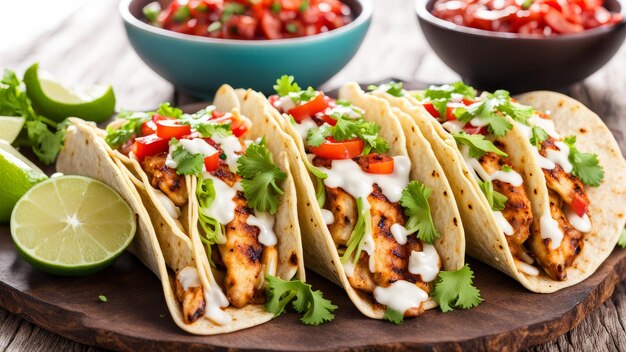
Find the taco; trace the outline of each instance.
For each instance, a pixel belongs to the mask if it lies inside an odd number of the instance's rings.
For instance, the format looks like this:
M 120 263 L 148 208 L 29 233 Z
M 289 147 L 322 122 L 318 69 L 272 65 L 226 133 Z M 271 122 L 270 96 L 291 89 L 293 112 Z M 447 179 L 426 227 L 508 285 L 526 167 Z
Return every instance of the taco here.
M 557 105 L 558 117 L 551 121 L 543 114 L 510 98 L 507 91 L 485 92 L 477 97 L 474 89 L 459 82 L 452 85 L 433 86 L 422 92 L 405 92 L 397 82 L 373 88 L 371 94 L 379 96 L 413 117 L 431 144 L 453 188 L 467 232 L 467 253 L 513 277 L 531 291 L 545 293 L 576 284 L 593 273 L 614 247 L 625 220 L 617 214 L 623 210 L 624 183 L 619 172 L 611 175 L 612 181 L 600 183 L 603 173 L 594 154 L 581 153 L 572 147 L 576 137 L 562 141 L 556 129 L 578 134 L 583 130 L 593 127 L 595 135 L 602 139 L 607 148 L 588 142 L 583 146 L 599 153 L 601 165 L 615 165 L 616 170 L 624 170 L 624 161 L 613 137 L 597 116 L 572 99 L 567 100 L 579 114 L 577 120 L 568 118 L 572 113 Z M 569 166 L 566 173 L 559 163 L 572 164 L 567 160 L 581 156 L 596 179 L 590 184 L 598 187 L 585 187 L 578 172 Z M 610 195 L 615 193 L 616 207 L 611 220 L 604 219 L 608 211 L 598 209 Z M 553 149 L 546 160 L 547 149 Z
M 105 144 L 108 154 L 125 171 L 127 179 L 133 183 L 152 218 L 161 249 L 169 267 L 174 284 L 166 294 L 175 298 L 183 319 L 176 323 L 190 333 L 207 335 L 231 332 L 260 324 L 273 318 L 279 311 L 269 311 L 263 304 L 269 301 L 270 282 L 280 284 L 281 280 L 304 280 L 305 276 L 296 205 L 296 192 L 284 150 L 290 147 L 291 139 L 283 133 L 274 119 L 248 118 L 240 113 L 238 100 L 230 86 L 222 86 L 216 94 L 214 103 L 194 114 L 185 114 L 180 110 L 164 103 L 155 113 L 131 113 L 122 115 L 108 126 L 105 134 L 100 131 L 98 143 Z M 192 270 L 175 265 L 181 256 L 192 258 L 195 265 Z M 162 272 L 161 277 L 167 276 L 167 272 Z
M 357 308 L 368 317 L 396 322 L 437 306 L 436 301 L 429 296 L 441 270 L 458 270 L 464 267 L 464 247 L 463 226 L 454 202 L 454 196 L 433 153 L 427 148 L 428 144 L 411 119 L 379 98 L 364 95 L 355 84 L 348 84 L 341 89 L 339 101 L 311 88 L 302 91 L 291 76 L 282 76 L 275 87 L 277 94 L 265 100 L 261 94 L 237 90 L 239 99 L 259 99 L 297 144 L 298 152 L 292 159 L 292 171 L 296 179 L 306 266 L 343 287 Z M 408 144 L 405 132 L 411 140 Z

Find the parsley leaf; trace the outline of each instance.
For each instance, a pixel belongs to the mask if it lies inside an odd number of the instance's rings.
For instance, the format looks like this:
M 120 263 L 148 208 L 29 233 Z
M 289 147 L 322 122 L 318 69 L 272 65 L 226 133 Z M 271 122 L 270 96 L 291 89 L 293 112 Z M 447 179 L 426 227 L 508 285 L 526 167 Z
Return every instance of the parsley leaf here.
M 126 142 L 133 136 L 139 133 L 141 129 L 141 125 L 151 117 L 146 113 L 134 113 L 122 112 L 117 117 L 126 120 L 123 125 L 116 129 L 109 127 L 106 128 L 107 135 L 105 137 L 105 141 L 111 148 L 115 149 L 117 148 Z
M 280 78 L 276 80 L 276 84 L 273 87 L 276 92 L 279 96 L 285 96 L 292 92 L 297 93 L 301 91 L 300 86 L 295 82 L 294 76 L 286 75 L 280 76 Z
M 177 163 L 176 173 L 180 175 L 201 175 L 204 165 L 204 158 L 202 154 L 193 154 L 184 149 L 182 145 L 176 138 L 172 138 L 169 142 L 170 146 L 175 148 L 171 154 L 171 158 Z
M 623 230 L 619 239 L 617 243 L 617 245 L 621 247 L 622 248 L 626 248 L 626 229 L 623 229 Z
M 159 115 L 179 119 L 183 116 L 183 112 L 181 109 L 174 107 L 171 106 L 170 103 L 166 102 L 161 104 L 160 105 L 156 112 Z
M 368 202 L 360 197 L 356 200 L 358 219 L 347 243 L 347 247 L 341 258 L 341 262 L 345 264 L 352 258 L 354 264 L 356 263 L 360 257 L 362 249 L 365 233 L 371 232 L 371 214 L 368 207 L 365 207 L 363 202 Z
M 382 91 L 396 97 L 403 97 L 406 91 L 403 88 L 403 83 L 401 82 L 390 81 L 379 86 L 374 85 L 370 85 L 366 88 L 370 91 Z
M 402 193 L 400 203 L 404 209 L 405 213 L 408 217 L 406 227 L 409 234 L 417 232 L 417 237 L 424 242 L 432 244 L 434 240 L 440 237 L 434 225 L 428 199 L 433 190 L 423 184 L 414 180 L 409 183 Z
M 399 325 L 403 322 L 404 316 L 404 314 L 388 307 L 387 306 L 384 314 L 383 319 L 388 321 L 394 324 Z
M 372 122 L 369 122 L 361 118 L 354 119 L 346 114 L 335 114 L 331 116 L 337 120 L 335 126 L 324 124 L 316 128 L 313 128 L 308 131 L 306 141 L 308 146 L 318 146 L 322 144 L 327 137 L 332 137 L 339 142 L 356 138 L 362 139 L 365 143 L 363 155 L 366 155 L 372 152 L 379 153 L 385 153 L 389 148 L 388 142 L 377 134 L 381 127 Z
M 253 143 L 249 145 L 244 154 L 237 160 L 238 166 L 238 173 L 244 178 L 241 182 L 245 196 L 248 201 L 250 206 L 262 212 L 268 211 L 271 215 L 276 213 L 280 204 L 280 196 L 284 193 L 278 184 L 282 182 L 288 175 L 274 164 L 270 153 L 266 146 L 265 139 L 259 143 Z
M 305 313 L 300 320 L 303 323 L 309 325 L 318 325 L 330 321 L 334 319 L 333 311 L 337 309 L 337 306 L 332 304 L 331 300 L 324 299 L 322 291 L 313 291 L 311 285 L 298 280 L 287 281 L 271 275 L 266 275 L 266 293 L 267 301 L 265 305 L 265 310 L 277 316 L 281 314 L 289 303 L 293 301 L 292 306 L 299 313 Z
M 199 216 L 199 220 L 198 222 L 202 230 L 200 233 L 200 238 L 206 247 L 206 252 L 210 262 L 211 266 L 215 266 L 211 259 L 212 244 L 222 244 L 226 242 L 226 238 L 224 233 L 223 226 L 218 220 L 207 215 L 207 211 L 211 206 L 216 197 L 216 193 L 214 187 L 213 180 L 209 178 L 204 179 L 200 176 L 198 180 L 196 191 L 196 196 L 199 206 L 198 210 Z
M 548 136 L 547 132 L 542 128 L 537 126 L 533 126 L 531 131 L 532 135 L 530 139 L 530 143 L 539 149 L 541 146 L 542 142 L 546 140 Z
M 439 274 L 439 279 L 432 293 L 432 297 L 436 300 L 443 312 L 447 312 L 451 311 L 455 308 L 468 309 L 478 306 L 483 300 L 478 289 L 473 284 L 474 275 L 467 263 L 464 267 L 456 271 L 441 271 Z
M 493 183 L 489 180 L 483 181 L 485 182 L 478 181 L 479 186 L 483 193 L 487 199 L 490 206 L 492 210 L 497 211 L 503 210 L 508 199 L 506 196 L 494 190 L 493 189 Z
M 568 158 L 573 167 L 572 173 L 579 178 L 585 185 L 594 186 L 599 186 L 602 182 L 604 178 L 604 170 L 599 164 L 599 160 L 597 154 L 587 153 L 580 152 L 575 146 L 576 136 L 571 136 L 565 137 L 564 142 L 570 149 L 569 158 Z
M 508 155 L 496 147 L 491 141 L 484 138 L 484 136 L 479 134 L 471 135 L 463 131 L 460 131 L 456 133 L 451 133 L 456 142 L 463 144 L 469 147 L 469 153 L 470 157 L 474 158 L 478 158 L 489 152 L 493 152 L 498 155 L 506 157 Z

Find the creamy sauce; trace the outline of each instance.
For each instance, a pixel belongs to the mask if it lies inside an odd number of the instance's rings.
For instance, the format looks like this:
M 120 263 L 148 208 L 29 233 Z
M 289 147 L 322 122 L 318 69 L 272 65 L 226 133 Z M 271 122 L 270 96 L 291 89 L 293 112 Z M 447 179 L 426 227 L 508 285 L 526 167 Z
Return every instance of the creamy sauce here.
M 265 212 L 258 212 L 257 216 L 253 215 L 249 215 L 246 221 L 247 224 L 251 226 L 256 226 L 260 231 L 258 238 L 259 243 L 267 247 L 277 245 L 277 237 L 273 230 L 274 223 L 275 219 L 273 215 Z
M 321 209 L 322 216 L 325 224 L 327 225 L 331 225 L 333 224 L 335 219 L 333 214 L 332 211 L 325 209 Z
M 185 150 L 192 154 L 200 154 L 204 156 L 209 156 L 214 154 L 218 151 L 214 147 L 207 143 L 204 139 L 198 138 L 194 139 L 183 139 L 179 140 L 179 141 Z
M 589 218 L 587 214 L 585 214 L 581 217 L 570 207 L 566 205 L 565 208 L 565 214 L 573 227 L 577 230 L 584 233 L 591 231 L 592 226 Z
M 523 180 L 520 174 L 519 174 L 513 170 L 509 171 L 504 171 L 498 170 L 491 174 L 489 177 L 490 180 L 497 180 L 503 182 L 509 183 L 513 186 L 518 187 L 523 184 Z
M 408 309 L 419 307 L 424 302 L 428 300 L 428 294 L 414 284 L 404 280 L 398 280 L 390 285 L 389 287 L 376 287 L 373 292 L 375 300 L 379 303 L 385 305 L 394 310 L 401 313 L 405 313 Z
M 488 125 L 488 123 L 484 121 L 477 117 L 474 117 L 469 121 L 470 125 L 474 126 L 475 127 L 483 127 Z
M 170 168 L 175 169 L 176 169 L 178 164 L 177 163 L 176 161 L 172 159 L 172 155 L 176 149 L 176 147 L 170 144 L 169 149 L 166 159 L 165 165 Z
M 559 149 L 558 151 L 551 149 L 546 149 L 546 158 L 555 164 L 559 164 L 563 169 L 566 173 L 570 173 L 573 168 L 572 164 L 568 160 L 570 150 L 568 146 L 562 142 L 558 141 L 554 143 Z
M 342 263 L 342 265 L 344 269 L 344 271 L 347 277 L 352 277 L 354 273 L 355 265 L 353 262 L 353 257 L 351 257 L 346 263 Z
M 405 245 L 407 242 L 408 231 L 405 227 L 401 225 L 396 223 L 396 224 L 391 225 L 390 230 L 393 236 L 397 243 L 401 245 Z
M 546 131 L 549 136 L 559 140 L 561 137 L 556 131 L 554 123 L 551 119 L 546 119 L 542 118 L 536 114 L 534 114 L 528 119 L 528 123 L 532 126 L 536 126 L 541 128 Z
M 542 239 L 551 239 L 551 243 L 550 248 L 553 249 L 560 247 L 564 235 L 559 226 L 557 221 L 552 218 L 549 211 L 548 211 L 542 215 L 540 219 L 540 227 L 541 235 Z
M 243 149 L 241 142 L 238 138 L 232 135 L 225 137 L 215 135 L 211 138 L 216 142 L 219 143 L 226 157 L 225 161 L 229 167 L 232 172 L 236 173 L 237 169 L 237 160 L 241 157 L 240 153 Z
M 516 260 L 515 262 L 518 269 L 520 271 L 530 276 L 538 276 L 540 272 L 538 268 L 534 266 L 528 264 L 522 261 L 520 261 Z
M 317 125 L 313 119 L 311 118 L 304 118 L 300 123 L 296 123 L 294 126 L 301 138 L 304 140 L 307 138 L 308 131 L 313 128 L 317 128 Z
M 442 127 L 446 130 L 451 133 L 456 133 L 462 131 L 464 126 L 465 126 L 465 123 L 457 120 L 450 120 L 452 121 L 447 121 L 443 123 L 442 122 Z
M 356 199 L 361 198 L 365 200 L 372 191 L 374 183 L 381 187 L 383 194 L 387 197 L 390 202 L 398 202 L 409 181 L 410 161 L 408 157 L 404 156 L 394 156 L 394 170 L 392 174 L 372 174 L 364 172 L 356 162 L 350 159 L 340 160 L 333 160 L 331 169 L 318 168 L 329 176 L 324 181 L 325 185 L 332 188 L 340 187 Z
M 223 225 L 230 223 L 234 218 L 234 216 L 236 205 L 233 199 L 236 195 L 237 187 L 230 187 L 220 179 L 213 176 L 207 172 L 203 172 L 203 177 L 212 179 L 214 188 L 217 195 L 208 209 L 202 209 L 204 215 L 214 218 Z
M 513 228 L 503 215 L 501 211 L 493 211 L 494 216 L 499 227 L 505 235 L 511 236 L 514 232 Z
M 180 283 L 184 291 L 186 291 L 190 288 L 195 287 L 200 287 L 201 284 L 197 270 L 195 267 L 190 267 L 186 267 L 177 274 L 177 279 Z
M 180 216 L 180 210 L 173 202 L 170 198 L 161 191 L 158 189 L 153 189 L 160 203 L 168 214 L 170 216 L 174 219 L 178 219 Z
M 204 293 L 206 304 L 205 313 L 205 317 L 219 325 L 225 325 L 229 324 L 232 320 L 230 316 L 223 310 L 221 308 L 229 307 L 229 302 L 224 294 L 217 284 L 214 285 L 217 286 L 210 289 L 205 289 Z
M 410 256 L 408 269 L 410 273 L 421 275 L 422 281 L 427 282 L 433 281 L 439 273 L 440 265 L 438 253 L 433 245 L 424 243 L 422 252 L 412 251 Z
M 548 170 L 551 170 L 555 168 L 555 164 L 550 160 L 542 156 L 537 149 L 538 148 L 532 148 L 533 154 L 540 168 Z
M 291 98 L 292 97 L 286 96 L 281 97 L 275 102 L 276 107 L 280 108 L 282 111 L 286 113 L 293 108 L 297 106 L 296 105 Z

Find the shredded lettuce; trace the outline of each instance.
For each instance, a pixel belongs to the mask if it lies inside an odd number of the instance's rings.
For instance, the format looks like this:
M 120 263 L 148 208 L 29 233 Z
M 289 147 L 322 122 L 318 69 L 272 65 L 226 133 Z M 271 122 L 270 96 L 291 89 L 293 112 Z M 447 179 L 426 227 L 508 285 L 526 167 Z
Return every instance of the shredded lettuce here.
M 201 227 L 200 236 L 201 241 L 205 244 L 207 256 L 212 266 L 214 266 L 211 260 L 211 246 L 214 244 L 221 244 L 226 242 L 225 232 L 222 223 L 221 225 L 217 219 L 206 215 L 206 212 L 212 204 L 216 197 L 216 194 L 212 179 L 199 177 L 196 191 L 196 195 L 199 205 L 198 211 L 199 215 L 199 226 Z
M 342 263 L 347 263 L 350 258 L 353 257 L 353 263 L 357 262 L 360 256 L 362 250 L 365 233 L 371 232 L 371 215 L 369 209 L 363 205 L 367 201 L 360 197 L 356 200 L 358 216 L 357 221 L 348 241 L 346 250 L 341 258 Z

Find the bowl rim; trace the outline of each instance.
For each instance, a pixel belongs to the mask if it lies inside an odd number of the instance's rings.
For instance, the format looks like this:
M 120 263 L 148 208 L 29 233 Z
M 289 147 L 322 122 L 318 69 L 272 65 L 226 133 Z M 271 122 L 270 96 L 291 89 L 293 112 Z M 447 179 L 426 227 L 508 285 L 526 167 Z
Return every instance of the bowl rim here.
M 619 27 L 626 25 L 626 0 L 614 0 L 620 7 L 620 12 L 623 17 L 621 21 L 609 26 L 602 26 L 582 31 L 578 33 L 564 34 L 549 36 L 491 31 L 485 30 L 459 25 L 439 18 L 435 16 L 427 9 L 428 5 L 437 0 L 415 0 L 414 4 L 415 10 L 419 20 L 423 20 L 431 24 L 444 29 L 478 37 L 484 37 L 504 39 L 512 39 L 542 41 L 565 41 L 581 39 L 581 38 L 598 36 L 615 30 Z
M 335 35 L 339 35 L 349 31 L 362 25 L 371 19 L 373 11 L 373 0 L 354 0 L 362 6 L 362 11 L 353 21 L 346 25 L 330 31 L 309 36 L 284 39 L 272 39 L 254 40 L 213 38 L 193 35 L 180 33 L 154 26 L 143 21 L 133 15 L 130 11 L 130 6 L 135 0 L 121 0 L 119 6 L 119 11 L 124 21 L 129 24 L 137 28 L 157 35 L 190 42 L 213 44 L 233 44 L 247 46 L 280 46 L 319 41 Z

